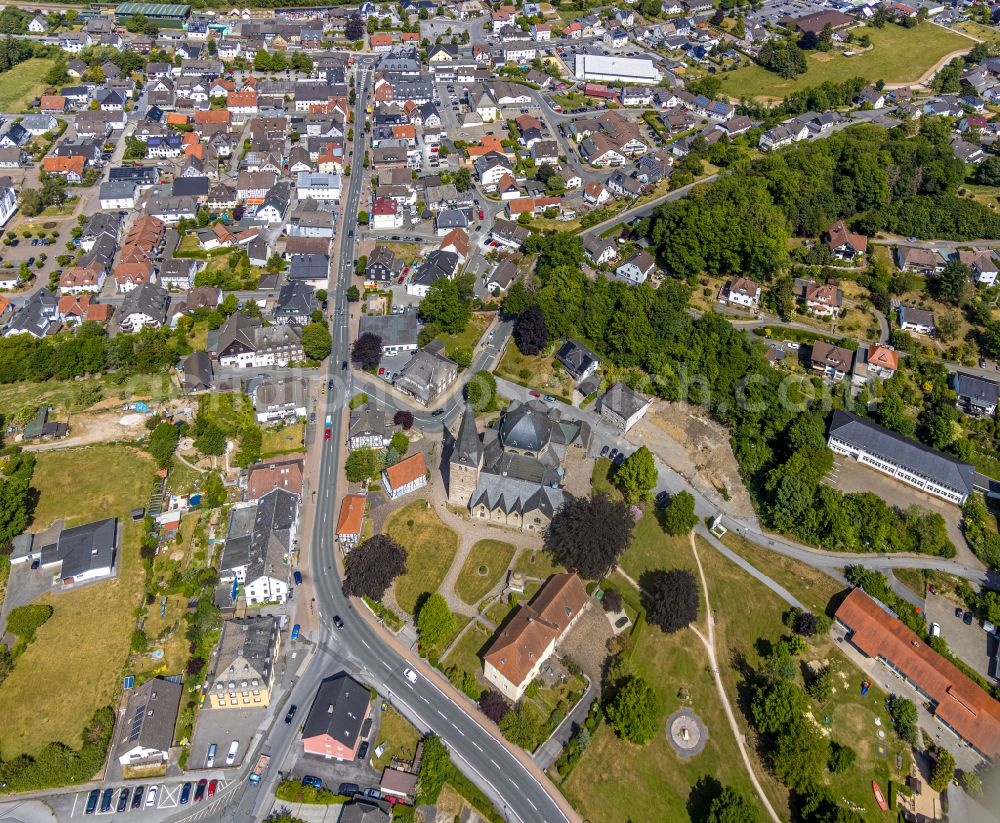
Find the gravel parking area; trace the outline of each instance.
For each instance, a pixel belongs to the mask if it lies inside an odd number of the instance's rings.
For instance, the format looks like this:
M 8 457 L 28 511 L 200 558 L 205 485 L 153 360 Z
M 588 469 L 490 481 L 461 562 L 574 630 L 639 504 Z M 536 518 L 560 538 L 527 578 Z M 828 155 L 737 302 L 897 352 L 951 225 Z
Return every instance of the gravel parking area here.
M 941 514 L 945 521 L 948 535 L 956 547 L 957 553 L 955 559 L 959 562 L 976 566 L 981 565 L 967 544 L 960 527 L 961 511 L 959 507 L 865 466 L 852 459 L 835 454 L 833 468 L 825 479 L 828 484 L 845 493 L 874 492 L 889 505 L 905 510 L 914 504 Z
M 227 755 L 232 741 L 240 741 L 235 763 L 230 768 L 238 768 L 249 750 L 252 737 L 268 713 L 266 708 L 248 708 L 250 709 L 227 710 L 213 709 L 203 710 L 198 713 L 188 761 L 188 769 L 196 770 L 205 768 L 208 749 L 212 743 L 217 744 L 214 768 L 225 768 Z
M 974 619 L 971 625 L 966 625 L 960 617 L 956 616 L 955 609 L 959 606 L 952 600 L 936 594 L 928 594 L 925 603 L 925 612 L 928 623 L 938 623 L 941 628 L 941 636 L 947 643 L 950 650 L 960 659 L 982 676 L 990 680 L 990 659 L 997 654 L 998 640 L 994 635 L 986 633 L 982 628 L 978 619 Z

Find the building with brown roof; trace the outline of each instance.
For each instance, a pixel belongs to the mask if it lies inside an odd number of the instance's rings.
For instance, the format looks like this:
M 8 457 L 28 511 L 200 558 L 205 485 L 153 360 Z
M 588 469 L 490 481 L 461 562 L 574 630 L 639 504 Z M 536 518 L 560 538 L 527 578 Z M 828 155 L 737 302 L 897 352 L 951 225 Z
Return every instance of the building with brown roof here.
M 1000 704 L 946 659 L 932 649 L 908 627 L 859 588 L 851 590 L 834 615 L 848 630 L 847 640 L 861 653 L 884 664 L 916 691 L 921 702 L 929 702 L 933 716 L 982 756 L 991 760 L 1000 755 Z
M 817 316 L 830 317 L 838 317 L 842 304 L 842 293 L 838 287 L 828 284 L 808 283 L 805 289 L 805 301 L 807 309 Z
M 250 501 L 257 499 L 277 488 L 293 493 L 301 497 L 303 482 L 304 460 L 303 455 L 295 454 L 253 464 L 248 468 L 246 498 Z
M 834 10 L 823 10 L 796 18 L 786 15 L 779 19 L 780 23 L 790 28 L 797 30 L 802 33 L 820 34 L 826 26 L 830 25 L 832 30 L 837 30 L 850 25 L 855 22 L 854 18 L 842 12 Z
M 565 573 L 552 576 L 530 603 L 521 606 L 507 624 L 501 628 L 483 657 L 484 677 L 510 700 L 517 701 L 522 697 L 526 688 L 538 674 L 544 661 L 549 658 L 583 611 L 589 598 L 577 574 Z
M 342 502 L 336 533 L 337 538 L 346 553 L 359 542 L 362 534 L 366 499 L 364 495 L 354 494 L 345 496 Z
M 851 371 L 854 355 L 853 351 L 822 341 L 817 341 L 812 345 L 811 360 L 811 369 L 835 381 L 841 380 Z
M 842 220 L 838 220 L 826 231 L 826 239 L 827 245 L 834 257 L 843 260 L 853 260 L 857 257 L 866 253 L 867 249 L 867 236 L 850 232 Z
M 385 469 L 382 474 L 383 486 L 391 499 L 395 499 L 427 485 L 427 471 L 423 453 L 418 452 Z

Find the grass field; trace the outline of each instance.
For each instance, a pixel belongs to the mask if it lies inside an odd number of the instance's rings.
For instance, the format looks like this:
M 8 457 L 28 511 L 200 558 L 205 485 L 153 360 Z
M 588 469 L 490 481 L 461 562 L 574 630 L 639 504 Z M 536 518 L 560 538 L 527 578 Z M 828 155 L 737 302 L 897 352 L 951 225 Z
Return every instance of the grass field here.
M 649 681 L 660 699 L 664 721 L 675 710 L 687 704 L 707 723 L 709 735 L 705 748 L 699 755 L 687 761 L 678 758 L 662 732 L 643 747 L 618 739 L 608 725 L 602 724 L 593 736 L 590 746 L 562 788 L 574 806 L 586 819 L 614 823 L 649 819 L 649 809 L 656 809 L 657 819 L 680 821 L 705 819 L 698 803 L 688 804 L 698 795 L 692 788 L 701 780 L 712 780 L 724 776 L 726 784 L 731 785 L 749 799 L 754 797 L 734 739 L 724 719 L 723 707 L 706 666 L 701 645 L 688 630 L 667 636 L 650 625 L 640 636 L 632 659 L 635 670 Z M 638 594 L 633 588 L 622 587 L 623 597 L 634 605 L 638 605 Z M 678 557 L 675 565 L 687 567 L 694 564 L 689 548 L 686 557 Z M 681 700 L 682 689 L 690 695 L 688 700 Z M 758 808 L 759 819 L 765 819 L 762 808 Z
M 456 349 L 464 347 L 471 351 L 479 340 L 488 324 L 492 318 L 491 314 L 478 313 L 474 314 L 464 330 L 458 334 L 439 334 L 436 339 L 440 341 L 445 347 L 447 355 L 451 357 Z
M 124 447 L 100 446 L 91 448 L 39 453 L 33 483 L 40 490 L 34 528 L 39 529 L 62 517 L 71 525 L 109 516 L 119 516 L 123 534 L 119 576 L 113 580 L 91 584 L 69 592 L 46 595 L 39 601 L 53 605 L 53 617 L 37 631 L 37 639 L 18 660 L 14 669 L 0 687 L 0 717 L 4 717 L 0 754 L 6 760 L 21 752 L 34 753 L 53 740 L 78 748 L 83 728 L 98 707 L 112 704 L 129 651 L 130 634 L 135 624 L 134 610 L 140 602 L 143 578 L 137 549 L 141 526 L 126 516 L 132 507 L 145 505 L 155 467 L 150 457 Z M 44 685 L 45 700 L 27 699 Z
M 77 382 L 57 380 L 38 382 L 23 381 L 0 387 L 0 411 L 5 417 L 11 417 L 21 409 L 27 407 L 36 408 L 43 404 L 53 407 L 56 417 L 63 420 L 68 411 L 78 412 L 84 409 L 75 404 L 75 399 L 81 391 L 96 386 L 102 387 L 104 399 L 115 398 L 125 401 L 141 399 L 157 402 L 177 396 L 179 390 L 166 374 L 139 376 L 128 381 L 122 386 L 113 385 L 110 380 L 93 378 Z
M 39 96 L 47 85 L 43 79 L 45 75 L 54 64 L 56 60 L 45 58 L 31 58 L 0 74 L 0 111 L 9 112 L 19 112 L 26 108 L 34 98 Z
M 515 346 L 508 346 L 496 370 L 497 376 L 538 390 L 544 394 L 556 395 L 567 401 L 571 400 L 574 383 L 561 365 L 551 356 L 530 356 L 521 354 Z
M 299 422 L 278 428 L 268 428 L 263 431 L 261 454 L 262 458 L 270 457 L 304 451 L 305 422 Z
M 1000 41 L 1000 30 L 991 26 L 987 26 L 977 22 L 968 20 L 955 24 L 952 28 L 984 42 L 995 42 Z
M 841 82 L 857 75 L 871 81 L 883 80 L 887 83 L 902 83 L 915 82 L 944 56 L 959 50 L 971 48 L 976 44 L 968 38 L 925 21 L 911 30 L 890 24 L 881 29 L 866 27 L 854 30 L 858 35 L 868 34 L 872 43 L 872 49 L 849 58 L 837 53 L 808 52 L 807 57 L 807 72 L 789 81 L 757 65 L 742 68 L 723 75 L 722 92 L 736 99 L 758 97 L 778 100 L 791 92 L 819 85 L 824 82 Z
M 457 534 L 443 523 L 427 502 L 419 500 L 392 514 L 386 523 L 385 532 L 408 551 L 407 573 L 395 581 L 395 595 L 397 604 L 409 614 L 414 613 L 417 600 L 421 594 L 435 592 L 446 574 L 458 549 L 459 542 Z
M 481 625 L 477 623 L 466 632 L 458 643 L 442 662 L 447 666 L 456 666 L 460 669 L 469 672 L 478 673 L 482 671 L 482 664 L 479 654 L 491 637 Z
M 885 695 L 873 687 L 865 698 L 860 697 L 861 673 L 846 660 L 827 635 L 813 638 L 800 661 L 829 660 L 838 673 L 834 695 L 822 706 L 811 705 L 815 718 L 831 739 L 852 746 L 857 754 L 857 764 L 842 775 L 827 775 L 827 782 L 834 797 L 846 799 L 866 809 L 865 820 L 892 820 L 895 816 L 878 810 L 872 799 L 871 780 L 876 777 L 885 791 L 889 777 L 901 776 L 895 769 L 896 754 L 903 758 L 902 776 L 909 772 L 906 748 L 891 731 L 891 723 L 884 707 Z M 787 605 L 762 584 L 750 577 L 699 538 L 699 553 L 704 567 L 716 620 L 716 647 L 720 660 L 744 659 L 754 668 L 761 662 L 754 645 L 759 637 L 774 639 L 786 632 L 780 619 Z M 751 695 L 740 682 L 736 666 L 722 666 L 722 676 L 731 699 L 745 706 Z M 785 797 L 785 790 L 757 763 L 757 772 L 771 798 Z M 812 600 L 830 587 L 818 581 L 799 581 L 812 589 Z M 790 575 L 787 566 L 780 575 L 770 563 L 764 569 L 775 579 Z M 749 733 L 750 728 L 743 713 L 737 712 L 737 719 L 743 731 Z M 878 741 L 886 747 L 886 757 L 880 757 L 875 749 Z M 885 739 L 880 742 L 877 736 L 879 729 L 888 730 Z M 831 579 L 827 578 L 838 589 L 842 588 Z
M 553 574 L 565 571 L 562 567 L 554 563 L 548 553 L 542 550 L 524 549 L 518 557 L 513 569 L 531 577 L 545 579 Z
M 490 591 L 502 578 L 515 554 L 515 546 L 506 542 L 488 539 L 479 541 L 472 547 L 456 583 L 455 592 L 466 603 L 474 605 Z
M 413 758 L 417 744 L 421 737 L 418 731 L 407 721 L 393 709 L 389 708 L 386 712 L 382 713 L 378 737 L 372 748 L 372 753 L 383 742 L 387 744 L 382 756 L 378 758 L 372 757 L 372 762 L 375 769 L 380 770 L 390 764 L 392 757 L 397 757 L 408 760 Z M 377 703 L 373 710 L 376 714 L 379 710 Z

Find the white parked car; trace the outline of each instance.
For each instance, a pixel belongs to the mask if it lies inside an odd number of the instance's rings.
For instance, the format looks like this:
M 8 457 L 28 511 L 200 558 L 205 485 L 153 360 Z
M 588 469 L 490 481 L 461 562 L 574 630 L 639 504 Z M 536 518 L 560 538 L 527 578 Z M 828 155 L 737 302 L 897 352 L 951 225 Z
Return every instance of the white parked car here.
M 154 785 L 155 786 L 151 786 L 146 796 L 145 805 L 147 807 L 152 807 L 155 803 L 158 792 L 158 787 Z

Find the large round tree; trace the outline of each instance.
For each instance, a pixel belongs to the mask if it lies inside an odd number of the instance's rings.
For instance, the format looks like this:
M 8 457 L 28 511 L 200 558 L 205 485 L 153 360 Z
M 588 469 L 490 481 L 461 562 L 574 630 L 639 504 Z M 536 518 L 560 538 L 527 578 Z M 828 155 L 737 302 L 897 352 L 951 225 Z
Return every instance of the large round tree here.
M 382 340 L 380 336 L 369 331 L 360 335 L 355 342 L 352 349 L 352 359 L 356 366 L 364 370 L 371 370 L 377 367 L 382 357 Z
M 697 618 L 699 599 L 696 581 L 690 571 L 679 569 L 651 573 L 651 582 L 646 584 L 646 616 L 648 621 L 666 633 L 673 633 L 686 627 Z
M 346 573 L 344 583 L 344 593 L 350 596 L 365 596 L 379 601 L 396 577 L 406 572 L 407 551 L 387 535 L 380 534 L 372 537 L 350 552 L 346 561 Z
M 545 349 L 548 342 L 548 332 L 543 313 L 539 306 L 533 305 L 525 309 L 516 319 L 513 332 L 514 340 L 520 352 L 525 355 L 536 355 Z
M 554 515 L 545 535 L 545 546 L 560 564 L 588 579 L 598 579 L 612 571 L 631 540 L 634 521 L 627 505 L 603 494 L 568 499 Z

